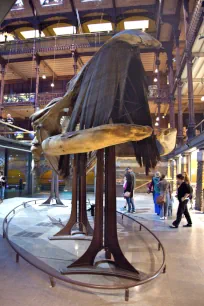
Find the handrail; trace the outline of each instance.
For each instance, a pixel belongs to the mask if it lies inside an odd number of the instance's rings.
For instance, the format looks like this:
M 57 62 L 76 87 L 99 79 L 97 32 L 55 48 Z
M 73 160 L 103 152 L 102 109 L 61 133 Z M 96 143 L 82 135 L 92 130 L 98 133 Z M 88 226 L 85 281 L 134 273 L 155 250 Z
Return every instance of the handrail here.
M 194 128 L 195 129 L 201 125 L 203 122 L 204 124 L 204 119 L 202 120 L 201 121 L 201 122 L 197 124 Z
M 144 228 L 157 240 L 158 244 L 158 251 L 161 248 L 163 255 L 162 265 L 160 267 L 155 273 L 144 279 L 140 281 L 136 281 L 133 277 L 131 278 L 124 275 L 119 277 L 127 278 L 132 281 L 127 285 L 123 284 L 106 286 L 104 285 L 90 284 L 78 281 L 72 279 L 67 276 L 64 276 L 57 271 L 50 267 L 48 269 L 45 264 L 33 262 L 30 258 L 37 259 L 33 255 L 29 254 L 29 256 L 24 255 L 21 251 L 18 250 L 14 243 L 9 239 L 8 234 L 9 225 L 12 218 L 12 216 L 8 223 L 8 218 L 13 212 L 15 215 L 15 210 L 23 205 L 25 209 L 29 203 L 34 202 L 36 203 L 43 199 L 38 199 L 36 200 L 26 201 L 12 209 L 6 216 L 3 221 L 3 238 L 7 238 L 6 239 L 11 247 L 16 253 L 17 258 L 21 257 L 30 264 L 36 268 L 47 274 L 51 278 L 55 278 L 63 281 L 69 283 L 79 286 L 96 289 L 127 289 L 147 283 L 156 278 L 161 273 L 166 271 L 166 266 L 165 262 L 166 258 L 165 254 L 165 250 L 161 242 L 157 236 L 153 232 L 140 222 L 136 220 L 130 216 L 118 211 L 116 212 L 121 215 L 123 220 L 124 216 L 139 224 L 140 226 L 140 230 Z M 84 273 L 83 270 L 73 271 L 68 274 L 77 274 L 81 273 L 88 274 L 87 272 Z M 89 272 L 89 274 L 97 274 L 94 272 Z M 51 283 L 54 282 L 50 278 Z M 6 227 L 5 229 L 5 225 L 7 225 Z
M 33 131 L 30 131 L 25 129 L 12 124 L 10 124 L 1 120 L 0 119 L 0 124 L 2 124 L 6 126 L 10 126 L 9 127 L 17 129 L 18 131 L 21 130 L 19 131 L 24 131 L 26 133 L 33 133 Z

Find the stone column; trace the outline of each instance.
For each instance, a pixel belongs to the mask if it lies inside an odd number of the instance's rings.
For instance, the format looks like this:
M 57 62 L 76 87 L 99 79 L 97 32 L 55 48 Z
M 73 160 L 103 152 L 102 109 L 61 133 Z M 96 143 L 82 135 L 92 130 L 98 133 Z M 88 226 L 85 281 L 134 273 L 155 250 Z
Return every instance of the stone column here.
M 174 160 L 170 159 L 168 161 L 167 178 L 169 179 L 172 189 L 173 187 L 173 180 L 172 173 L 173 175 L 172 161 Z
M 185 153 L 182 155 L 181 162 L 181 171 L 182 173 L 185 172 L 188 174 L 189 174 L 189 158 L 190 154 L 189 153 Z
M 168 179 L 172 179 L 172 173 L 171 169 L 172 159 L 169 159 L 168 162 L 167 176 Z
M 186 53 L 187 74 L 188 88 L 188 107 L 189 115 L 188 134 L 188 139 L 190 139 L 194 137 L 195 135 L 195 129 L 194 131 L 195 125 L 195 121 L 194 102 L 193 86 L 192 69 L 192 54 L 191 50 L 188 50 Z M 189 19 L 190 21 L 189 14 L 189 0 L 183 0 L 184 23 L 185 30 L 186 46 L 187 48 L 188 44 L 188 37 Z
M 175 128 L 175 118 L 174 101 L 174 97 L 172 93 L 173 89 L 174 78 L 173 69 L 173 62 L 172 47 L 167 49 L 167 55 L 168 61 L 167 59 L 168 70 L 169 88 L 169 99 L 170 117 L 170 126 L 171 128 Z
M 2 116 L 3 106 L 4 97 L 4 93 L 5 77 L 5 65 L 3 64 L 1 64 L 1 72 L 0 70 L 1 76 L 1 82 L 0 97 L 0 116 Z
M 36 83 L 35 98 L 35 106 L 34 104 L 35 111 L 39 108 L 38 99 L 39 89 L 39 85 L 40 69 L 40 61 L 39 57 L 36 57 L 36 69 L 35 67 L 36 71 Z
M 172 187 L 173 191 L 176 191 L 177 189 L 176 177 L 177 173 L 177 158 L 175 159 L 173 159 L 171 164 L 172 170 L 172 178 L 173 182 L 172 183 Z
M 197 170 L 197 175 L 196 192 L 196 200 L 195 207 L 196 209 L 201 211 L 204 212 L 204 148 L 201 148 L 197 154 L 197 161 L 198 165 Z

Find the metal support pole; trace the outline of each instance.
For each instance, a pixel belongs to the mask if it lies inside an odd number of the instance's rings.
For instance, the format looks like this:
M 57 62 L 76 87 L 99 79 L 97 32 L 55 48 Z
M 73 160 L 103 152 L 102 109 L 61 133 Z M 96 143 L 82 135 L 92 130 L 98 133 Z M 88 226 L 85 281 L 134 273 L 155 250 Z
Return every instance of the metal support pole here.
M 32 155 L 31 153 L 27 153 L 28 159 L 27 174 L 27 191 L 28 195 L 31 195 L 32 193 L 32 176 L 31 169 L 32 159 Z
M 73 66 L 74 72 L 74 76 L 77 75 L 77 67 L 78 69 L 77 62 L 77 56 L 76 45 L 74 44 L 72 44 L 70 49 L 72 54 L 72 57 L 74 62 Z
M 173 62 L 172 47 L 168 49 L 167 48 L 167 53 L 168 61 L 167 59 L 168 70 L 169 88 L 170 95 L 169 96 L 169 100 L 170 118 L 170 124 L 171 128 L 175 128 L 175 118 L 174 101 L 174 97 L 172 93 L 173 89 L 174 78 L 173 69 Z
M 36 59 L 36 82 L 35 97 L 35 103 L 34 105 L 35 111 L 37 110 L 39 106 L 38 103 L 39 86 L 39 77 L 40 67 L 39 69 L 40 64 L 40 60 L 38 59 Z
M 178 79 L 177 84 L 177 91 L 178 107 L 178 135 L 177 133 L 178 144 L 181 145 L 183 144 L 183 120 L 182 103 L 182 85 L 183 85 L 180 79 Z
M 0 115 L 2 118 L 3 105 L 4 97 L 4 93 L 5 77 L 5 65 L 1 64 L 1 83 L 0 98 Z
M 156 63 L 155 61 L 157 72 L 157 84 L 158 96 L 157 101 L 158 99 L 158 113 L 157 115 L 159 119 L 158 121 L 159 123 L 158 129 L 160 130 L 161 126 L 160 128 L 161 122 L 161 104 L 160 106 L 161 100 L 160 101 L 161 96 L 161 92 L 160 79 L 160 73 L 159 69 L 160 63 L 159 56 L 159 52 L 157 52 L 156 57 Z
M 186 59 L 187 69 L 188 89 L 188 102 L 189 114 L 188 133 L 188 139 L 194 138 L 195 134 L 195 129 L 194 131 L 195 125 L 195 121 L 194 102 L 193 86 L 192 71 L 192 51 L 187 49 L 188 45 L 188 39 L 189 19 L 190 21 L 189 14 L 189 0 L 183 0 L 183 4 L 184 22 L 185 31 L 186 45 Z
M 182 85 L 181 78 L 178 78 L 177 83 L 177 92 L 178 110 L 178 135 L 177 133 L 178 144 L 181 145 L 183 144 L 183 122 L 182 103 Z M 180 30 L 179 31 L 176 27 L 174 30 L 174 36 L 176 47 L 176 74 L 177 78 L 180 70 L 181 63 L 180 52 L 179 44 Z

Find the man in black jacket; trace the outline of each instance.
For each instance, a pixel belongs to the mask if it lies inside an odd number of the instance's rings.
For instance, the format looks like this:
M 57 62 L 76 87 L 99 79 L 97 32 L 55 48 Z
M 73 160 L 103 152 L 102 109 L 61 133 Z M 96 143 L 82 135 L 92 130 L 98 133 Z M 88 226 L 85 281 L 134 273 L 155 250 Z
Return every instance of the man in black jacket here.
M 178 196 L 179 204 L 177 214 L 177 219 L 171 224 L 173 225 L 169 227 L 172 228 L 178 228 L 179 225 L 181 221 L 183 213 L 186 218 L 188 223 L 182 227 L 190 227 L 192 226 L 192 222 L 188 209 L 187 205 L 189 196 L 191 192 L 190 187 L 184 180 L 184 176 L 182 174 L 178 174 L 177 177 L 177 181 L 179 185 L 178 192 Z

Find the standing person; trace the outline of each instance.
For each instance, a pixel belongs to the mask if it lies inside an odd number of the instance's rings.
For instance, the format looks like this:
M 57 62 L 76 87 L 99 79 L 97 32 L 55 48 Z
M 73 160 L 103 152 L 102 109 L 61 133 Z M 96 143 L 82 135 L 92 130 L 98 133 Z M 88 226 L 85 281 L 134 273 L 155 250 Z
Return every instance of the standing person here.
M 11 115 L 12 114 L 7 114 L 7 119 L 6 117 L 5 122 L 11 124 L 9 125 L 14 125 L 14 120 Z M 8 134 L 8 138 L 13 138 L 13 134 Z M 7 127 L 9 130 L 10 131 L 12 132 L 12 128 Z
M 14 124 L 14 120 L 11 115 L 12 114 L 7 114 L 7 118 L 5 119 L 5 123 L 6 122 L 12 125 Z
M 157 198 L 160 194 L 159 184 L 161 175 L 159 171 L 158 170 L 155 174 L 155 175 L 152 179 L 152 181 L 148 188 L 150 193 L 152 188 L 153 190 L 153 198 L 155 210 L 155 212 L 159 217 L 160 213 L 160 207 L 161 209 L 160 205 L 157 204 Z
M 160 191 L 160 196 L 162 196 L 164 200 L 164 204 L 163 205 L 159 205 L 161 206 L 160 211 L 160 219 L 163 220 L 167 219 L 168 208 L 170 203 L 171 198 L 171 194 L 170 185 L 166 179 L 164 174 L 162 174 L 160 180 L 159 184 L 158 184 Z
M 186 218 L 188 223 L 182 227 L 190 227 L 192 226 L 192 222 L 188 209 L 187 205 L 188 201 L 188 198 L 190 194 L 190 186 L 185 182 L 185 178 L 182 174 L 178 174 L 177 177 L 177 182 L 179 186 L 178 191 L 178 196 L 179 204 L 177 212 L 177 216 L 176 220 L 171 224 L 173 225 L 169 227 L 172 228 L 178 228 L 179 225 L 181 221 L 183 213 Z
M 127 181 L 126 176 L 124 176 L 123 189 L 123 193 L 124 195 L 127 185 Z M 122 210 L 125 211 L 126 211 L 126 206 L 127 202 L 125 198 L 125 204 Z
M 134 191 L 136 183 L 136 178 L 135 174 L 130 166 L 129 168 L 128 166 L 127 170 L 130 174 L 131 175 L 132 183 L 132 188 L 130 202 L 132 206 L 133 210 L 134 213 L 135 211 L 134 196 Z
M 189 176 L 187 172 L 183 172 L 184 179 L 185 183 L 189 185 L 190 187 L 190 194 L 189 198 L 191 203 L 191 207 L 193 204 L 193 188 L 192 188 Z
M 127 202 L 128 206 L 128 213 L 133 212 L 135 211 L 134 206 L 130 200 L 132 196 L 133 197 L 132 191 L 133 191 L 132 183 L 132 179 L 131 175 L 126 168 L 126 175 L 125 173 L 126 180 L 126 184 L 124 188 L 124 196 Z
M 0 171 L 0 197 L 3 202 L 4 198 L 5 192 L 6 181 L 5 177 L 2 171 Z
M 23 196 L 22 195 L 23 187 L 23 181 L 21 177 L 19 180 L 19 197 Z

